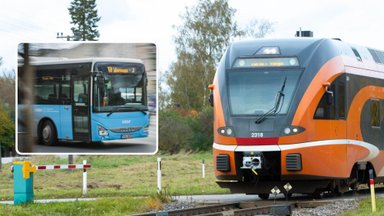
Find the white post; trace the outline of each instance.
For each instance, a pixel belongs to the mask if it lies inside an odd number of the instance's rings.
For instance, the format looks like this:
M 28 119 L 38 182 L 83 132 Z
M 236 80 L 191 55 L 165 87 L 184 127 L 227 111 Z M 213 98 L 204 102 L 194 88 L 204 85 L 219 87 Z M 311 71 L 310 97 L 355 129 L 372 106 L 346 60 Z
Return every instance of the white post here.
M 85 195 L 87 194 L 87 172 L 85 168 L 83 170 L 83 185 L 82 194 Z M 87 164 L 87 161 L 85 160 L 83 160 L 83 165 Z
M 202 178 L 205 178 L 205 164 L 203 159 L 202 162 Z
M 158 193 L 160 193 L 162 188 L 161 185 L 161 159 L 159 156 L 157 159 L 157 189 Z

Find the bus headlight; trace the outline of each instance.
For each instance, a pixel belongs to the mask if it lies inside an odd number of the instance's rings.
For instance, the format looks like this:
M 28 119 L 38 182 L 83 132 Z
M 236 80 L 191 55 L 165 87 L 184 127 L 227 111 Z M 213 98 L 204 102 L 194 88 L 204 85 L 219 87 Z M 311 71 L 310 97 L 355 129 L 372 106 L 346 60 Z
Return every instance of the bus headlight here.
M 102 126 L 98 126 L 98 132 L 99 136 L 108 136 L 108 131 L 103 127 Z

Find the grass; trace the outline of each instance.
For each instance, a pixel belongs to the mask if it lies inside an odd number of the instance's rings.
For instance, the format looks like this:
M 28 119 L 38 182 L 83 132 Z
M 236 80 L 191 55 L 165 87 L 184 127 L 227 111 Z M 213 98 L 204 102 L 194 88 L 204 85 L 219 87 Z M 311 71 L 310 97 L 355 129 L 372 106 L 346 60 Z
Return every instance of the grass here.
M 139 196 L 148 196 L 157 192 L 157 157 L 162 157 L 162 186 L 168 188 L 169 193 L 173 195 L 181 195 L 223 193 L 228 193 L 228 190 L 219 188 L 215 182 L 212 152 L 202 152 L 200 153 L 181 153 L 174 155 L 140 156 L 80 156 L 75 159 L 76 164 L 80 164 L 84 159 L 93 166 L 88 172 L 88 193 L 85 197 L 116 197 Z M 34 187 L 35 199 L 62 198 L 73 198 L 82 197 L 82 170 L 45 170 L 43 171 L 37 171 L 34 175 Z M 3 170 L 0 174 L 0 200 L 13 200 L 13 175 L 10 171 L 10 164 L 3 166 Z M 47 164 L 66 164 L 68 159 L 51 156 L 34 156 L 29 159 L 34 164 L 42 165 Z M 206 174 L 206 178 L 202 179 L 201 168 L 201 161 L 205 159 Z
M 372 213 L 371 201 L 370 198 L 369 199 L 365 199 L 361 201 L 360 200 L 359 208 L 354 210 L 349 211 L 341 215 L 344 216 L 365 216 L 369 215 L 376 216 L 384 216 L 384 199 L 382 198 L 377 198 L 376 201 L 376 212 L 374 213 Z
M 133 214 L 137 212 L 143 212 L 143 210 L 146 210 L 146 199 L 143 198 L 139 199 L 120 197 L 115 197 L 112 199 L 107 199 L 105 198 L 94 201 L 81 201 L 61 203 L 33 204 L 16 206 L 10 205 L 0 205 L 0 216 L 13 215 L 21 216 L 38 215 L 62 216 L 79 215 L 108 215 L 108 216 Z

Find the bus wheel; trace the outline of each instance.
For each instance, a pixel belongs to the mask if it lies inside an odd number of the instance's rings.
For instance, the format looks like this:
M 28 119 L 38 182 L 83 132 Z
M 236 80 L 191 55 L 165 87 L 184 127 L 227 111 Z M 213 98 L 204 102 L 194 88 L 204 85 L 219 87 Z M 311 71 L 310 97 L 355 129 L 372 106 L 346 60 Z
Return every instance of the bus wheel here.
M 57 136 L 55 128 L 52 122 L 50 121 L 45 121 L 42 126 L 40 131 L 40 135 L 42 143 L 45 145 L 55 145 L 57 141 Z

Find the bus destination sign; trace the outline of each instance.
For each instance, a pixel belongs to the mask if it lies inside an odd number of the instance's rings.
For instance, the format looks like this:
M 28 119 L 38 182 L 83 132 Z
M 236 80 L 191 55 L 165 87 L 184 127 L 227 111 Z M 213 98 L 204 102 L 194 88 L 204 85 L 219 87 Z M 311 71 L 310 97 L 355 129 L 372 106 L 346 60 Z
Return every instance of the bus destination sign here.
M 108 73 L 123 74 L 132 74 L 136 73 L 136 67 L 122 67 L 112 66 L 108 66 L 107 69 Z

